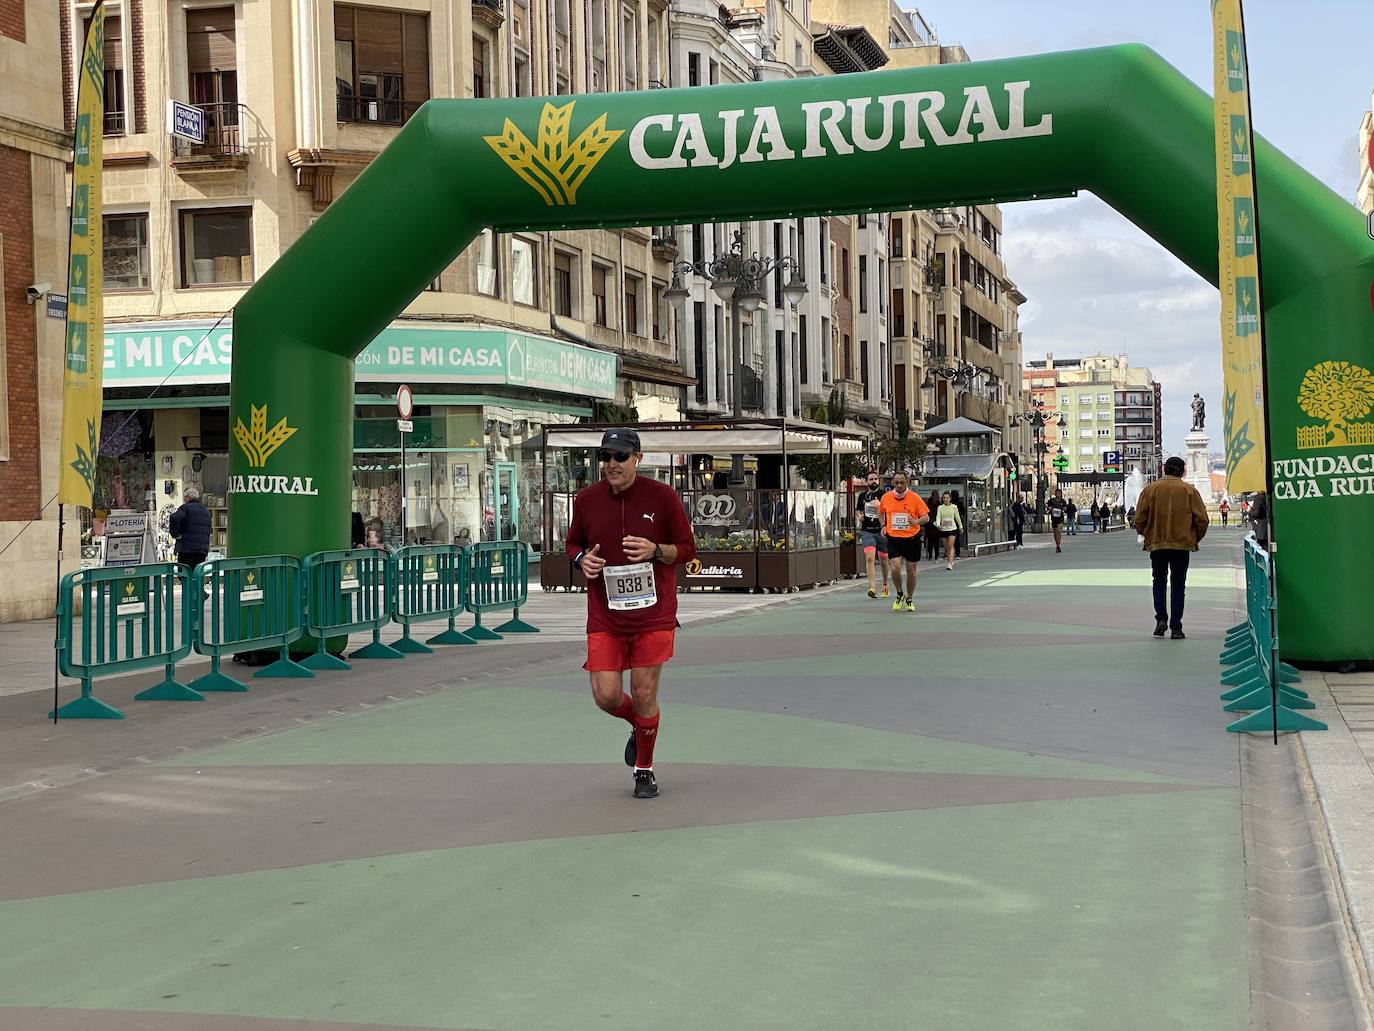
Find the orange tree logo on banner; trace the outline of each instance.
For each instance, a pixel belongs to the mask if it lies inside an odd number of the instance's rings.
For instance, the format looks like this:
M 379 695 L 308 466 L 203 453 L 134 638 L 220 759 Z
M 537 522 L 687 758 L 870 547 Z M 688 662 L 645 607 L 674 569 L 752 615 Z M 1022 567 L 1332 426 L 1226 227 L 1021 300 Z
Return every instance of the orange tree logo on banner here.
M 91 508 L 102 405 L 103 344 L 101 185 L 102 181 L 104 102 L 104 6 L 98 2 L 90 16 L 78 81 L 73 156 L 67 317 L 64 356 L 63 407 L 58 501 Z
M 1265 408 L 1263 369 L 1262 302 L 1259 284 L 1252 134 L 1240 0 L 1212 0 L 1213 23 L 1219 277 L 1224 384 L 1223 412 L 1228 490 L 1233 492 L 1265 490 Z

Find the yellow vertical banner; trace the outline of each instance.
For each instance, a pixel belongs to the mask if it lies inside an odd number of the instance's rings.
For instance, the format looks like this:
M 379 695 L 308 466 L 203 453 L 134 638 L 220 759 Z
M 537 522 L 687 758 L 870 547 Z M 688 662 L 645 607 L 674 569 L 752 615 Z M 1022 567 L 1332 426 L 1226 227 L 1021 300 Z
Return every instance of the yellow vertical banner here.
M 104 3 L 97 3 L 90 16 L 82 57 L 76 95 L 66 333 L 64 351 L 63 411 L 58 501 L 91 508 L 102 406 L 103 353 L 102 210 L 102 161 L 105 94 L 104 53 Z
M 1223 413 L 1228 491 L 1237 492 L 1265 490 L 1266 454 L 1262 316 L 1251 116 L 1241 0 L 1212 0 L 1219 277 L 1224 384 Z

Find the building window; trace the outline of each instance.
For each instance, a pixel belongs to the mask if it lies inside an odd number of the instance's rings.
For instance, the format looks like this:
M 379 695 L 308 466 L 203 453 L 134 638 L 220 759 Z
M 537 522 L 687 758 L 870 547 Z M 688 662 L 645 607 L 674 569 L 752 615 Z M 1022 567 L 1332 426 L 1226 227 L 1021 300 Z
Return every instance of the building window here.
M 1112 435 L 1112 430 L 1108 428 L 1099 428 L 1097 431 L 1097 437 L 1110 438 Z
M 865 401 L 870 399 L 869 350 L 869 344 L 867 340 L 861 340 L 859 356 L 860 360 L 860 379 L 862 386 L 862 396 Z
M 665 284 L 655 281 L 652 287 L 652 334 L 654 340 L 661 341 L 666 340 L 665 329 L 667 322 L 666 302 L 664 298 Z
M 120 136 L 132 131 L 131 121 L 126 101 L 126 80 L 123 57 L 122 20 L 119 14 L 111 12 L 108 6 L 104 26 L 103 55 L 104 63 L 105 109 L 103 129 L 103 136 Z M 91 11 L 86 11 L 79 20 L 80 39 L 76 43 L 76 50 L 82 48 L 89 29 Z M 80 53 L 76 57 L 76 82 L 80 82 Z M 72 96 L 75 103 L 76 90 Z
M 401 125 L 430 96 L 428 15 L 348 6 L 335 4 L 335 55 L 338 120 L 344 122 L 369 122 Z
M 150 288 L 150 267 L 148 243 L 148 214 L 142 213 L 109 215 L 103 218 L 103 254 L 104 286 L 107 291 L 145 290 Z
M 854 371 L 852 360 L 851 337 L 847 332 L 842 335 L 842 346 L 841 355 L 842 361 L 841 370 L 841 378 L 852 380 Z
M 591 92 L 606 91 L 610 88 L 607 75 L 608 17 L 608 0 L 590 0 L 586 8 L 589 21 L 589 32 L 591 59 L 591 79 L 590 88 Z
M 707 370 L 706 355 L 704 302 L 696 301 L 693 307 L 693 340 L 696 382 L 695 387 L 695 395 L 697 403 L 703 405 L 707 403 Z
M 573 277 L 574 259 L 570 254 L 555 251 L 554 260 L 554 313 L 559 316 L 573 317 Z
M 1090 446 L 1080 446 L 1080 456 L 1094 456 L 1094 447 Z
M 609 327 L 607 292 L 607 277 L 610 270 L 605 266 L 597 264 L 592 264 L 592 289 L 594 304 L 593 320 L 596 325 L 604 327 Z
M 700 54 L 693 52 L 689 52 L 688 57 L 688 86 L 696 86 L 700 85 Z
M 895 258 L 899 258 L 903 257 L 903 220 L 895 217 L 892 221 L 891 244 L 891 257 Z
M 807 316 L 803 313 L 798 319 L 799 331 L 799 344 L 797 349 L 799 372 L 799 383 L 807 383 L 810 379 L 809 372 L 808 349 Z
M 476 284 L 478 293 L 493 297 L 498 296 L 499 292 L 498 252 L 497 241 L 494 231 L 489 228 L 481 231 L 476 242 Z
M 892 302 L 891 311 L 891 334 L 895 337 L 901 337 L 906 336 L 904 305 L 905 291 L 901 288 L 893 288 L 891 295 Z
M 572 48 L 571 25 L 572 12 L 570 0 L 554 0 L 555 58 L 555 93 L 562 95 L 572 93 Z
M 252 282 L 254 278 L 251 239 L 251 207 L 210 209 L 203 208 L 183 210 L 180 214 L 180 237 L 182 261 L 180 283 L 183 288 L 210 285 L 234 285 Z
M 1083 428 L 1085 429 L 1080 429 L 1079 434 L 1080 438 L 1091 438 L 1093 435 L 1093 430 L 1090 428 Z
M 513 237 L 511 270 L 512 288 L 512 300 L 517 303 L 530 306 L 538 306 L 538 245 L 533 241 L 519 237 Z
M 886 298 L 887 294 L 885 284 L 885 261 L 881 258 L 877 258 L 877 279 L 876 290 L 879 306 L 879 314 L 882 315 L 886 313 Z
M 221 152 L 239 151 L 239 117 L 237 95 L 237 58 L 234 7 L 187 10 L 187 62 L 191 102 L 205 111 L 206 145 Z
M 859 312 L 865 314 L 868 310 L 868 292 L 867 255 L 860 255 L 858 261 Z
M 624 291 L 624 328 L 626 333 L 637 336 L 642 334 L 640 318 L 641 301 L 644 281 L 640 276 L 626 275 Z
M 829 282 L 830 259 L 829 236 L 828 220 L 820 220 L 820 240 L 819 244 L 820 264 L 820 275 L 821 281 L 824 285 Z
M 634 9 L 628 6 L 623 9 L 621 40 L 622 47 L 621 60 L 622 81 L 624 90 L 638 90 L 638 18 Z
M 840 269 L 841 289 L 841 296 L 848 299 L 851 295 L 850 274 L 849 264 L 850 264 L 848 248 L 841 248 L 841 265 Z
M 821 320 L 820 338 L 819 342 L 822 361 L 822 385 L 828 385 L 831 381 L 831 364 L 833 343 L 831 339 L 830 320 L 823 316 Z
M 474 35 L 473 40 L 473 98 L 485 98 L 492 95 L 487 77 L 489 44 L 485 37 Z
M 868 215 L 865 213 L 861 213 L 857 215 L 857 227 L 860 229 L 866 229 L 868 225 Z

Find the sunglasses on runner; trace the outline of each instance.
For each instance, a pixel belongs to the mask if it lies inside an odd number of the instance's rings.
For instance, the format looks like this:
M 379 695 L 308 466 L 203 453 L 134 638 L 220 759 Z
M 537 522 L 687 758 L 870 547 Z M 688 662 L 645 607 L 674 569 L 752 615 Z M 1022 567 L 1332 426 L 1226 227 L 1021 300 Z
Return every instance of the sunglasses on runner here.
M 629 461 L 633 453 L 618 451 L 609 451 L 603 450 L 598 453 L 599 460 L 604 463 L 614 461 L 618 463 L 624 463 Z

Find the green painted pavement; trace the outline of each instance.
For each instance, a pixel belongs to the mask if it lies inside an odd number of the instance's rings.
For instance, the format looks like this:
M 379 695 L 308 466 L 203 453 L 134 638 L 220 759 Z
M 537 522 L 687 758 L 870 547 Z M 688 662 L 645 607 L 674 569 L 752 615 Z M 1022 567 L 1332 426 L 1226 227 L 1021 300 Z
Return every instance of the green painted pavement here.
M 1053 569 L 1022 570 L 991 576 L 968 584 L 968 588 L 1001 587 L 1060 587 L 1101 588 L 1138 587 L 1143 591 L 1139 596 L 1143 605 L 1148 603 L 1152 581 L 1150 568 L 1147 564 L 1139 567 L 1087 568 L 1077 567 Z M 1199 566 L 1189 570 L 1187 580 L 1188 592 L 1213 588 L 1230 592 L 1236 588 L 1236 572 L 1229 568 Z
M 940 647 L 940 633 L 949 626 L 943 622 L 933 627 L 922 616 L 919 612 L 888 614 L 887 619 L 905 622 L 913 639 L 910 651 L 871 651 L 860 656 L 845 653 L 794 658 L 765 656 L 751 662 L 707 663 L 677 663 L 673 668 L 673 678 L 744 678 L 761 675 L 834 676 L 839 682 L 861 672 L 866 677 L 914 678 L 956 681 L 967 679 L 1011 681 L 1101 680 L 1104 691 L 1142 691 L 1141 685 L 1197 686 L 1199 691 L 1212 690 L 1213 670 L 1205 666 L 1202 652 L 1215 665 L 1215 642 L 1197 639 L 1179 643 L 1151 638 L 1148 621 L 1140 628 L 1138 641 L 1076 644 L 1054 643 L 1052 649 L 1030 646 L 998 647 L 991 637 L 981 649 Z
M 618 760 L 626 731 L 595 708 L 588 694 L 526 687 L 494 688 L 452 688 L 428 697 L 399 703 L 180 756 L 161 765 L 182 766 L 476 763 L 604 763 Z M 1178 784 L 1177 778 L 1043 755 L 792 716 L 686 704 L 669 704 L 664 709 L 664 736 L 654 758 L 661 764 L 692 763 L 1013 775 Z
M 939 1028 L 1074 1031 L 1245 1028 L 1248 1002 L 1243 876 L 1237 792 L 1213 791 L 864 815 L 481 846 L 0 903 L 5 940 L 26 945 L 0 957 L 6 1004 L 226 1014 L 520 1031 L 626 1027 L 733 1029 Z
M 796 605 L 789 609 L 785 620 L 756 615 L 741 616 L 722 621 L 689 626 L 681 633 L 680 642 L 702 638 L 726 638 L 756 636 L 835 636 L 841 629 L 847 633 L 858 628 L 849 621 L 856 615 L 891 616 L 891 600 L 868 599 L 864 589 L 827 598 L 828 604 Z M 996 612 L 1002 605 L 987 605 L 991 612 L 972 612 L 963 599 L 942 600 L 937 607 L 918 590 L 918 603 L 923 605 L 921 620 L 977 621 L 978 632 L 991 636 L 1034 636 L 1047 638 L 1045 645 L 1055 645 L 1053 638 L 1068 636 L 1113 635 L 1122 632 L 1108 628 L 1045 623 L 1004 617 Z M 909 633 L 911 627 L 897 619 L 876 619 L 863 624 L 863 632 Z M 833 604 L 835 597 L 844 599 L 845 604 Z

